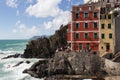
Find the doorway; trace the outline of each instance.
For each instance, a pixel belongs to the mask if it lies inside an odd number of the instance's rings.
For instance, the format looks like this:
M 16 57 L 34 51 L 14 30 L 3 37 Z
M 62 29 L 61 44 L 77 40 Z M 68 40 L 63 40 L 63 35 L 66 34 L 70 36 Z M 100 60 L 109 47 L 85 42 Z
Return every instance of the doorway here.
M 106 43 L 106 51 L 109 51 L 110 49 L 110 44 L 108 43 Z

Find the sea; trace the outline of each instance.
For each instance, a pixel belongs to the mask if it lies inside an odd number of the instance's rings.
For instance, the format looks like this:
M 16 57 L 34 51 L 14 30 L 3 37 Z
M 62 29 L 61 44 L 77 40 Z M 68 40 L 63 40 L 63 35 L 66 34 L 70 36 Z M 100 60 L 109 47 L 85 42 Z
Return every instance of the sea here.
M 17 58 L 1 59 L 1 58 L 5 57 L 9 55 L 12 55 L 18 53 L 23 54 L 25 47 L 26 49 L 26 43 L 27 45 L 29 40 L 0 40 L 0 75 L 0 80 L 44 80 L 42 79 L 34 78 L 27 74 L 23 74 L 22 72 L 24 72 L 22 71 L 28 68 L 30 68 L 30 67 L 33 63 L 38 61 L 38 59 L 31 59 Z M 25 62 L 23 63 L 18 66 L 15 67 L 13 66 L 20 62 L 23 61 Z M 32 63 L 28 64 L 24 61 L 29 61 Z

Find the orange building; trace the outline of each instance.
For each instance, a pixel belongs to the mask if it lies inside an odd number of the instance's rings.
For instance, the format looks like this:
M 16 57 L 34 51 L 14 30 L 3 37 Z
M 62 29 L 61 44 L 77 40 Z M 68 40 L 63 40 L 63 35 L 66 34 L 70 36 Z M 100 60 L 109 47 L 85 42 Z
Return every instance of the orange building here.
M 84 4 L 86 5 L 73 6 L 72 9 L 72 20 L 69 24 L 68 28 L 67 39 L 68 42 L 71 46 L 71 50 L 77 51 L 80 52 L 86 52 L 97 53 L 99 49 L 99 28 L 100 16 L 99 18 L 100 13 L 99 9 L 93 4 Z

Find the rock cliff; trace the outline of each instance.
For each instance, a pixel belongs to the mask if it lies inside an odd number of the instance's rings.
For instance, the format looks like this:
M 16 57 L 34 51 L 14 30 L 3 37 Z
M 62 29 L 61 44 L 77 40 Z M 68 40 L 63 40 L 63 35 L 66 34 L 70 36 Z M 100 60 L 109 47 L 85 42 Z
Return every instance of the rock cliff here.
M 64 52 L 62 51 L 57 53 L 56 53 L 54 57 L 49 60 L 40 61 L 36 62 L 33 66 L 30 67 L 32 68 L 27 69 L 24 71 L 22 72 L 27 73 L 34 77 L 41 78 L 57 75 L 78 75 L 93 76 L 100 76 L 105 74 L 105 72 L 103 68 L 104 61 L 103 63 L 102 60 L 99 56 L 93 54 L 83 53 L 70 52 L 69 53 L 64 51 Z
M 64 26 L 62 25 L 59 30 L 56 31 L 55 34 L 49 37 L 41 37 L 35 40 L 31 40 L 27 45 L 23 55 L 24 58 L 48 58 L 53 56 L 57 48 L 63 47 L 63 46 L 67 45 L 67 38 L 66 40 L 67 36 L 67 26 Z

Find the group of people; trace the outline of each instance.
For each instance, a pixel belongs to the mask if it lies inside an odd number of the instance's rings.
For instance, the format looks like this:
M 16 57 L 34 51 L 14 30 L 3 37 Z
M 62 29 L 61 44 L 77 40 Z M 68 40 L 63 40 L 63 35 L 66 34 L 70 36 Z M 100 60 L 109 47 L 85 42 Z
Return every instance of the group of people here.
M 67 52 L 71 51 L 70 45 L 66 45 L 68 46 L 63 46 L 56 49 L 56 52 L 62 51 L 66 51 Z

